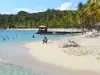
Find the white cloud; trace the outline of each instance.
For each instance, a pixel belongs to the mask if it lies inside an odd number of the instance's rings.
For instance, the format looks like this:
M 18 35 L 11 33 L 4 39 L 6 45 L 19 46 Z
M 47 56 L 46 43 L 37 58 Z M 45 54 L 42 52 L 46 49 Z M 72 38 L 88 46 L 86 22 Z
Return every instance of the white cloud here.
M 27 8 L 15 8 L 16 11 L 25 11 L 31 13 L 35 13 L 45 11 L 45 9 L 41 9 L 35 10 Z
M 39 10 L 33 10 L 34 13 L 46 11 L 46 9 L 41 9 Z
M 72 2 L 67 2 L 62 4 L 61 5 L 61 6 L 56 9 L 63 10 L 71 10 L 72 8 Z
M 45 9 L 42 7 L 43 8 L 39 7 L 35 7 L 34 9 L 30 8 L 15 8 L 14 10 L 18 11 L 17 12 L 21 11 L 25 11 L 30 13 L 34 13 L 46 11 L 48 9 Z M 75 10 L 77 9 L 72 7 L 73 3 L 71 2 L 66 2 L 62 4 L 57 8 L 55 9 L 60 10 Z
M 2 14 L 9 14 L 9 12 L 0 12 Z

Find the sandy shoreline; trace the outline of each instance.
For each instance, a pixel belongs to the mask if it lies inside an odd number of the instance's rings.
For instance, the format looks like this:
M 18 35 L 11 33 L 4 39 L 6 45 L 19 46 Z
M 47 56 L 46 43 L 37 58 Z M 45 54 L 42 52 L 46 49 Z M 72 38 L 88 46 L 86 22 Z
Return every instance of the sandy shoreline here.
M 2 60 L 4 62 L 6 63 L 15 64 L 13 65 L 21 66 L 26 68 L 30 68 L 40 71 L 45 75 L 48 75 L 44 73 L 53 73 L 49 75 L 81 75 L 79 74 L 84 75 L 89 75 L 87 74 L 91 75 L 95 75 L 93 74 L 98 75 L 99 75 L 99 73 L 94 71 L 90 71 L 89 69 L 89 71 L 85 70 L 74 70 L 66 68 L 61 67 L 61 66 L 50 63 L 47 63 L 37 59 L 36 57 L 32 56 L 31 56 L 29 52 L 31 51 L 26 48 L 21 46 L 27 43 L 21 44 L 17 44 L 19 43 L 15 44 L 11 44 L 4 47 L 5 46 L 0 46 L 0 58 L 2 58 L 2 59 L 1 61 L 0 59 L 0 64 Z
M 93 40 L 95 39 L 91 39 L 89 41 L 89 38 L 83 38 L 83 36 L 75 36 L 71 37 L 66 37 L 57 39 L 49 40 L 49 43 L 47 44 L 42 44 L 42 41 L 38 41 L 26 42 L 18 44 L 18 43 L 16 44 L 3 46 L 0 46 L 0 58 L 5 61 L 9 63 L 10 63 L 21 66 L 29 68 L 35 68 L 43 71 L 55 73 L 55 75 L 67 75 L 65 74 L 70 75 L 100 75 L 100 70 L 99 66 L 100 64 L 100 60 L 97 59 L 98 56 L 93 55 L 95 54 L 86 55 L 82 55 L 78 56 L 77 54 L 74 54 L 77 53 L 77 49 L 77 48 L 72 49 L 74 48 L 69 48 L 63 49 L 65 48 L 60 48 L 58 47 L 59 43 L 64 42 L 70 39 L 73 40 L 77 41 L 78 44 L 79 42 L 82 46 L 87 47 L 89 45 L 94 45 L 92 44 L 97 43 L 99 46 L 100 41 L 99 39 L 100 37 L 96 38 L 94 42 Z M 74 50 L 76 51 L 76 52 L 75 53 L 71 53 L 70 54 L 68 50 L 70 50 L 70 52 Z M 94 48 L 98 46 L 96 44 L 96 46 Z M 78 48 L 78 50 L 80 49 L 82 48 Z M 83 41 L 86 40 L 86 42 Z M 100 48 L 96 48 L 99 49 L 100 49 Z M 90 41 L 92 40 L 92 42 Z M 94 57 L 91 57 L 92 56 Z
M 99 52 L 100 46 L 99 48 L 100 44 L 100 37 L 93 39 L 95 38 L 85 38 L 83 35 L 81 36 L 66 37 L 62 39 L 52 40 L 50 40 L 48 44 L 42 44 L 42 42 L 41 41 L 37 42 L 33 43 L 35 42 L 30 42 L 24 45 L 26 47 L 30 49 L 30 54 L 34 57 L 43 62 L 52 64 L 60 66 L 64 68 L 66 68 L 76 70 L 89 70 L 93 71 L 100 72 L 100 68 L 99 66 L 100 64 L 99 55 L 96 55 L 96 51 L 94 52 L 92 51 L 95 51 L 90 49 L 94 49 L 96 48 L 98 54 L 100 51 Z M 82 47 L 78 48 L 68 48 L 64 49 L 65 48 L 60 48 L 58 47 L 59 43 L 69 40 L 69 39 L 72 40 L 76 41 L 78 43 L 83 47 L 81 48 Z M 83 48 L 84 47 L 86 49 L 91 50 L 89 51 L 83 50 L 83 54 L 81 55 L 76 54 L 76 56 L 75 53 L 77 53 L 78 50 Z M 71 53 L 71 51 L 75 51 L 74 50 L 74 49 L 77 49 L 75 50 L 76 52 L 74 53 Z M 78 52 L 79 54 L 80 52 L 80 51 Z M 69 51 L 67 50 L 71 50 Z

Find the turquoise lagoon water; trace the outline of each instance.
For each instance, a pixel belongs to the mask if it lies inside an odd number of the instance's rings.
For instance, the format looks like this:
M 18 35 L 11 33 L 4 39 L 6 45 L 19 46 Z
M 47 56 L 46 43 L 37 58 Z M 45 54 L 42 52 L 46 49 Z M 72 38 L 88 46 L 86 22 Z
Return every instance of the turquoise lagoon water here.
M 2 43 L 6 44 L 4 43 L 9 43 L 22 42 L 30 41 L 41 40 L 46 36 L 48 39 L 53 39 L 60 38 L 66 36 L 71 36 L 71 34 L 61 35 L 44 35 L 36 34 L 37 31 L 35 30 L 0 30 L 0 45 Z M 35 37 L 36 38 L 32 38 L 33 34 Z M 3 40 L 4 37 L 5 40 Z
M 20 48 L 21 49 L 18 51 L 17 49 L 12 48 L 14 47 L 16 47 L 16 45 L 12 45 L 14 46 L 11 48 L 7 46 L 9 46 L 10 45 L 6 45 L 7 47 L 5 47 L 5 43 L 6 44 L 13 43 L 17 44 L 16 43 L 31 41 L 40 40 L 44 38 L 44 36 L 45 36 L 49 39 L 53 39 L 60 38 L 66 36 L 71 36 L 71 34 L 62 35 L 40 35 L 35 33 L 38 31 L 30 30 L 0 30 L 0 56 L 2 56 L 6 59 L 7 57 L 12 55 L 13 56 L 14 56 L 21 53 L 22 52 L 19 52 L 21 50 L 21 51 L 24 49 Z M 51 72 L 47 71 L 42 71 L 34 68 L 28 69 L 26 69 L 26 68 L 15 65 L 10 64 L 6 63 L 0 61 L 0 75 L 68 75 L 67 73 L 63 74 L 62 73 L 60 74 L 59 72 L 55 72 L 56 70 L 53 72 L 49 71 Z M 23 51 L 21 55 L 24 57 L 23 54 L 24 56 Z M 35 37 L 36 38 L 32 38 L 33 34 Z M 2 39 L 5 38 L 5 40 Z M 26 56 L 25 59 L 27 56 L 26 54 Z M 4 46 L 2 46 L 3 44 Z M 14 51 L 15 50 L 17 51 Z M 26 60 L 27 62 L 27 59 Z
M 38 70 L 34 68 L 31 69 L 22 67 L 20 66 L 15 65 L 2 62 L 0 62 L 0 75 L 70 75 L 66 73 L 67 74 L 62 74 L 61 72 L 61 74 L 56 72 L 52 72 L 48 71 Z
M 38 71 L 32 70 L 34 71 L 26 69 L 22 67 L 10 64 L 6 63 L 0 63 L 0 75 L 41 75 L 40 71 Z

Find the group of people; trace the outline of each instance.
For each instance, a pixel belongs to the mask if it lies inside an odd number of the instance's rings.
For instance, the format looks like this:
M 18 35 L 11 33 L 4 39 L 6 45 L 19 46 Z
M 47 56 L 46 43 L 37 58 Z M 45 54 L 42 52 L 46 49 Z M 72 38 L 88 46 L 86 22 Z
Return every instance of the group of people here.
M 6 36 L 7 37 L 3 37 L 4 42 L 6 39 L 11 39 L 10 37 Z M 16 38 L 14 37 L 11 38 L 14 39 Z M 16 36 L 17 38 L 17 35 Z

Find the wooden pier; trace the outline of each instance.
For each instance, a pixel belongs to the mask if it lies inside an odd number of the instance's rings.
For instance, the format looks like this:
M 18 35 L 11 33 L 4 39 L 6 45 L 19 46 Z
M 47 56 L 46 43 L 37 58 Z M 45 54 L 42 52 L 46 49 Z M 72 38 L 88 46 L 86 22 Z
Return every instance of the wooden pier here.
M 65 34 L 78 33 L 82 33 L 82 30 L 78 29 L 70 29 L 72 28 L 69 29 L 65 28 L 67 29 L 62 28 L 64 29 L 59 28 L 61 29 L 49 29 L 45 26 L 41 25 L 43 26 L 39 26 L 39 29 L 37 33 L 35 34 L 40 34 L 43 35 L 43 34 L 47 35 L 45 34 L 50 35 L 58 35 Z

